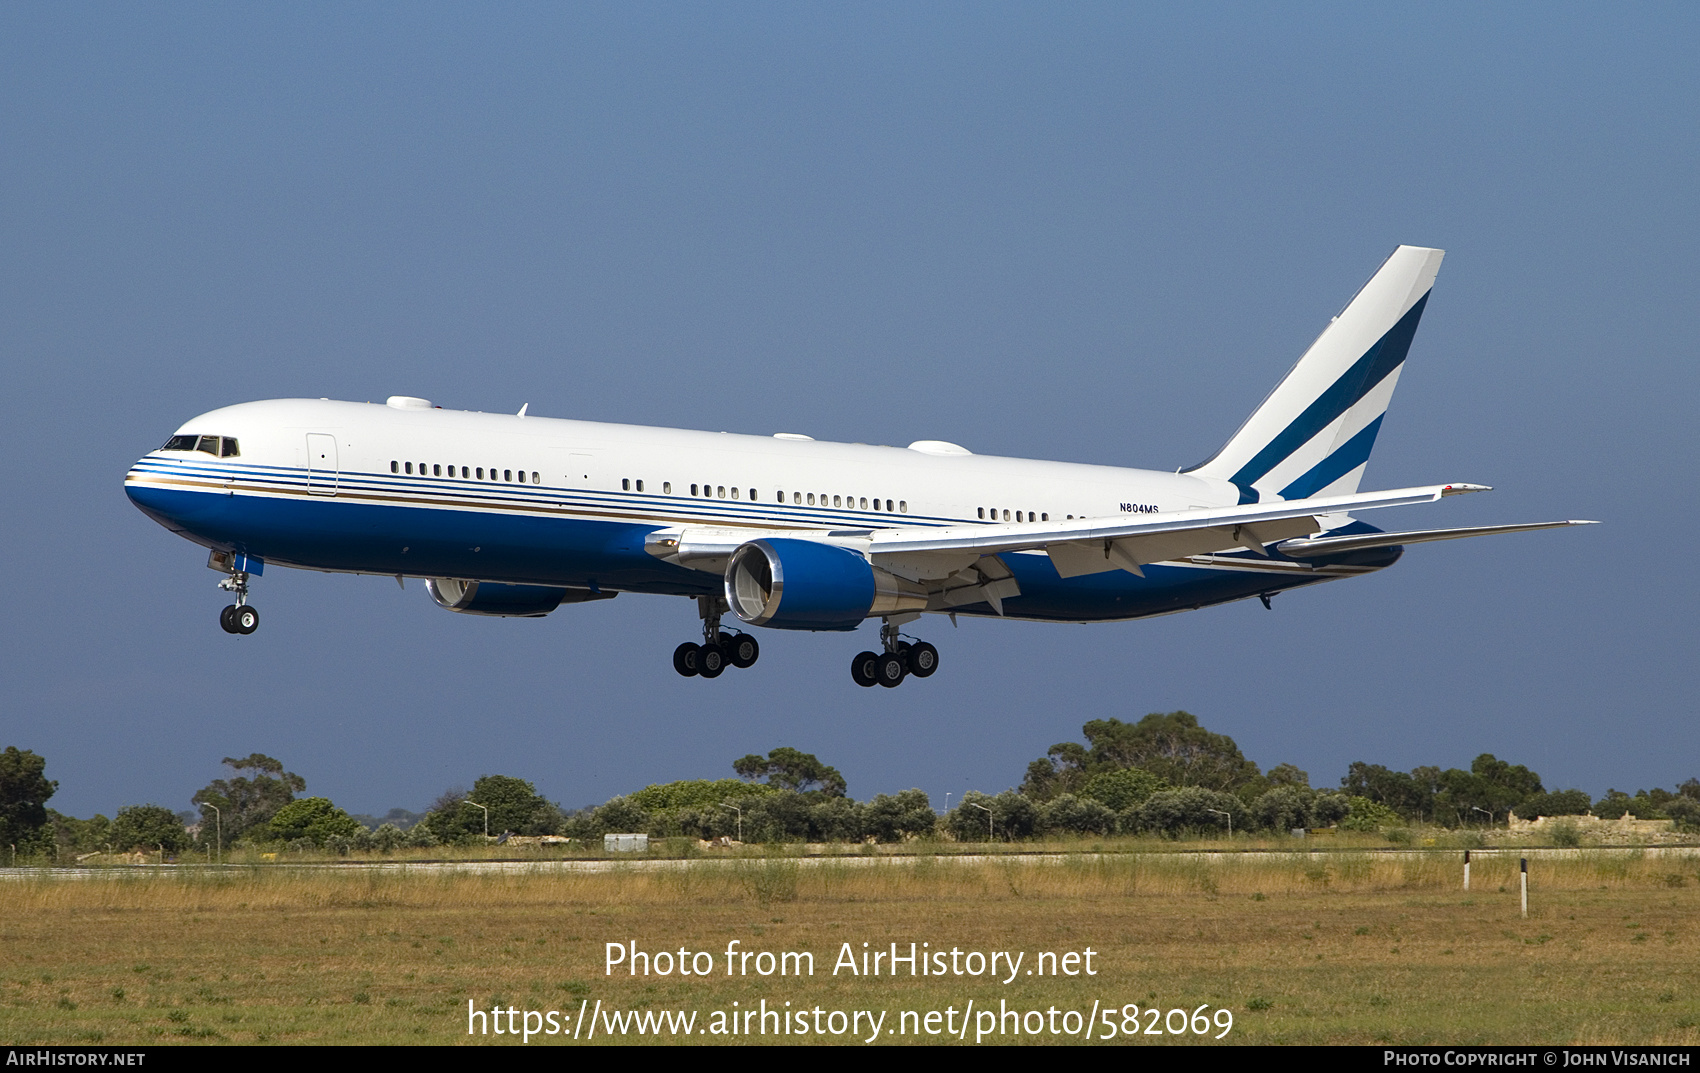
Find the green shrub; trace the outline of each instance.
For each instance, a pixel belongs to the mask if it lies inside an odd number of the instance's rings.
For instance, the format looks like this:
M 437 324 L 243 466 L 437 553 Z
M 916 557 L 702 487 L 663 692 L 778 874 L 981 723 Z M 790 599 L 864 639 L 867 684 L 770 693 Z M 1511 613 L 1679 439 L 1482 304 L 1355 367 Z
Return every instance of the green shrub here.
M 1095 800 L 1118 813 L 1144 803 L 1153 793 L 1171 788 L 1167 781 L 1141 768 L 1131 767 L 1101 772 L 1087 779 L 1078 796 Z
M 327 798 L 313 797 L 293 801 L 279 808 L 267 823 L 271 838 L 291 842 L 304 838 L 316 845 L 324 845 L 327 839 L 335 836 L 350 840 L 363 829 L 359 823 Z
M 1346 816 L 1339 824 L 1342 828 L 1355 831 L 1372 832 L 1396 826 L 1402 822 L 1400 818 L 1390 807 L 1361 796 L 1352 796 L 1347 799 L 1349 810 Z

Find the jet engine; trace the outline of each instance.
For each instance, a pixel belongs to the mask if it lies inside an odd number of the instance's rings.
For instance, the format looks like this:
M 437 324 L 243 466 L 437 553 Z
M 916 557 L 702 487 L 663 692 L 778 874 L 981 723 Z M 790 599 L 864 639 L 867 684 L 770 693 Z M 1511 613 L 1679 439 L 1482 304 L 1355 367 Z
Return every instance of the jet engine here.
M 862 555 L 850 549 L 812 541 L 772 537 L 743 544 L 733 553 L 725 572 L 725 595 L 731 609 L 745 623 L 784 629 L 822 631 L 852 631 L 866 618 L 925 609 L 928 595 L 920 586 L 871 565 Z
M 616 593 L 599 593 L 584 589 L 448 579 L 427 579 L 427 588 L 435 602 L 446 609 L 459 613 L 499 617 L 542 617 L 562 604 L 612 598 Z

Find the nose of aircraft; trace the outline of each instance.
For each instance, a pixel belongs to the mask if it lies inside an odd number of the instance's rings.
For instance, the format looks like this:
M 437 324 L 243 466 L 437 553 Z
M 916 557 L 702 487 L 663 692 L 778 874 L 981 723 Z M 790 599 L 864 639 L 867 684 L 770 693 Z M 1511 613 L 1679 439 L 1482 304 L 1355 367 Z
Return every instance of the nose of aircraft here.
M 156 467 L 156 456 L 150 455 L 138 459 L 125 475 L 125 492 L 133 504 L 146 515 L 173 532 L 190 532 L 193 521 L 217 506 L 219 497 L 172 487 L 168 476 Z

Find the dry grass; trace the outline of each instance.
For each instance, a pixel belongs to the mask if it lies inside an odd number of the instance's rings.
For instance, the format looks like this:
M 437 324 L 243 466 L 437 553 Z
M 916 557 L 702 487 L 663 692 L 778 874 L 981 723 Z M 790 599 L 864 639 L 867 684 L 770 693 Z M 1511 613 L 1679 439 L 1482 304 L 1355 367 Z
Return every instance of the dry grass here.
M 27 879 L 0 884 L 0 1036 L 14 1043 L 156 1042 L 437 1043 L 466 1041 L 466 1002 L 576 1012 L 581 999 L 614 1007 L 728 1008 L 732 1002 L 897 1010 L 1007 1002 L 1014 1008 L 1090 1008 L 1092 1003 L 1231 1008 L 1237 1020 L 1229 1042 L 1700 1043 L 1700 858 L 1593 853 L 1533 862 L 1530 918 L 1518 917 L 1516 857 L 1477 857 L 1470 896 L 1460 892 L 1457 856 L 1337 853 L 1311 857 L 1130 855 L 967 862 L 927 857 L 870 863 L 749 860 L 591 874 L 547 870 L 500 875 L 258 867 L 225 872 L 122 872 L 84 880 Z M 841 943 L 1022 951 L 1095 949 L 1097 977 L 876 979 L 830 975 Z M 707 978 L 603 976 L 604 943 L 636 940 L 642 949 L 715 951 L 718 974 Z M 813 950 L 817 975 L 806 980 L 723 976 L 725 945 L 735 938 L 747 949 Z

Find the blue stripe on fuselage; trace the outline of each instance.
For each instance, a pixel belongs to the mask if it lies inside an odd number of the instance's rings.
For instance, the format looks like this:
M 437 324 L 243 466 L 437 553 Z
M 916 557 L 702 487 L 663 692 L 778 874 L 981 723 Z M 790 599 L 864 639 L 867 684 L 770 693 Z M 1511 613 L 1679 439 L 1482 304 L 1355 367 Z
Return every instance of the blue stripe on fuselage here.
M 456 508 L 430 509 L 346 501 L 331 497 L 261 496 L 196 491 L 132 483 L 126 489 L 136 506 L 167 527 L 206 545 L 246 553 L 277 564 L 347 572 L 457 578 L 693 596 L 719 593 L 721 577 L 665 563 L 644 551 L 644 537 L 663 525 Z M 1047 555 L 1013 554 L 1002 556 L 1016 577 L 1022 593 L 1003 602 L 1008 617 L 1064 621 L 1128 619 L 1206 606 L 1329 579 L 1327 575 L 1290 575 L 1149 565 L 1144 579 L 1120 570 L 1066 579 L 1059 577 Z M 987 604 L 954 608 L 960 614 L 996 616 Z

